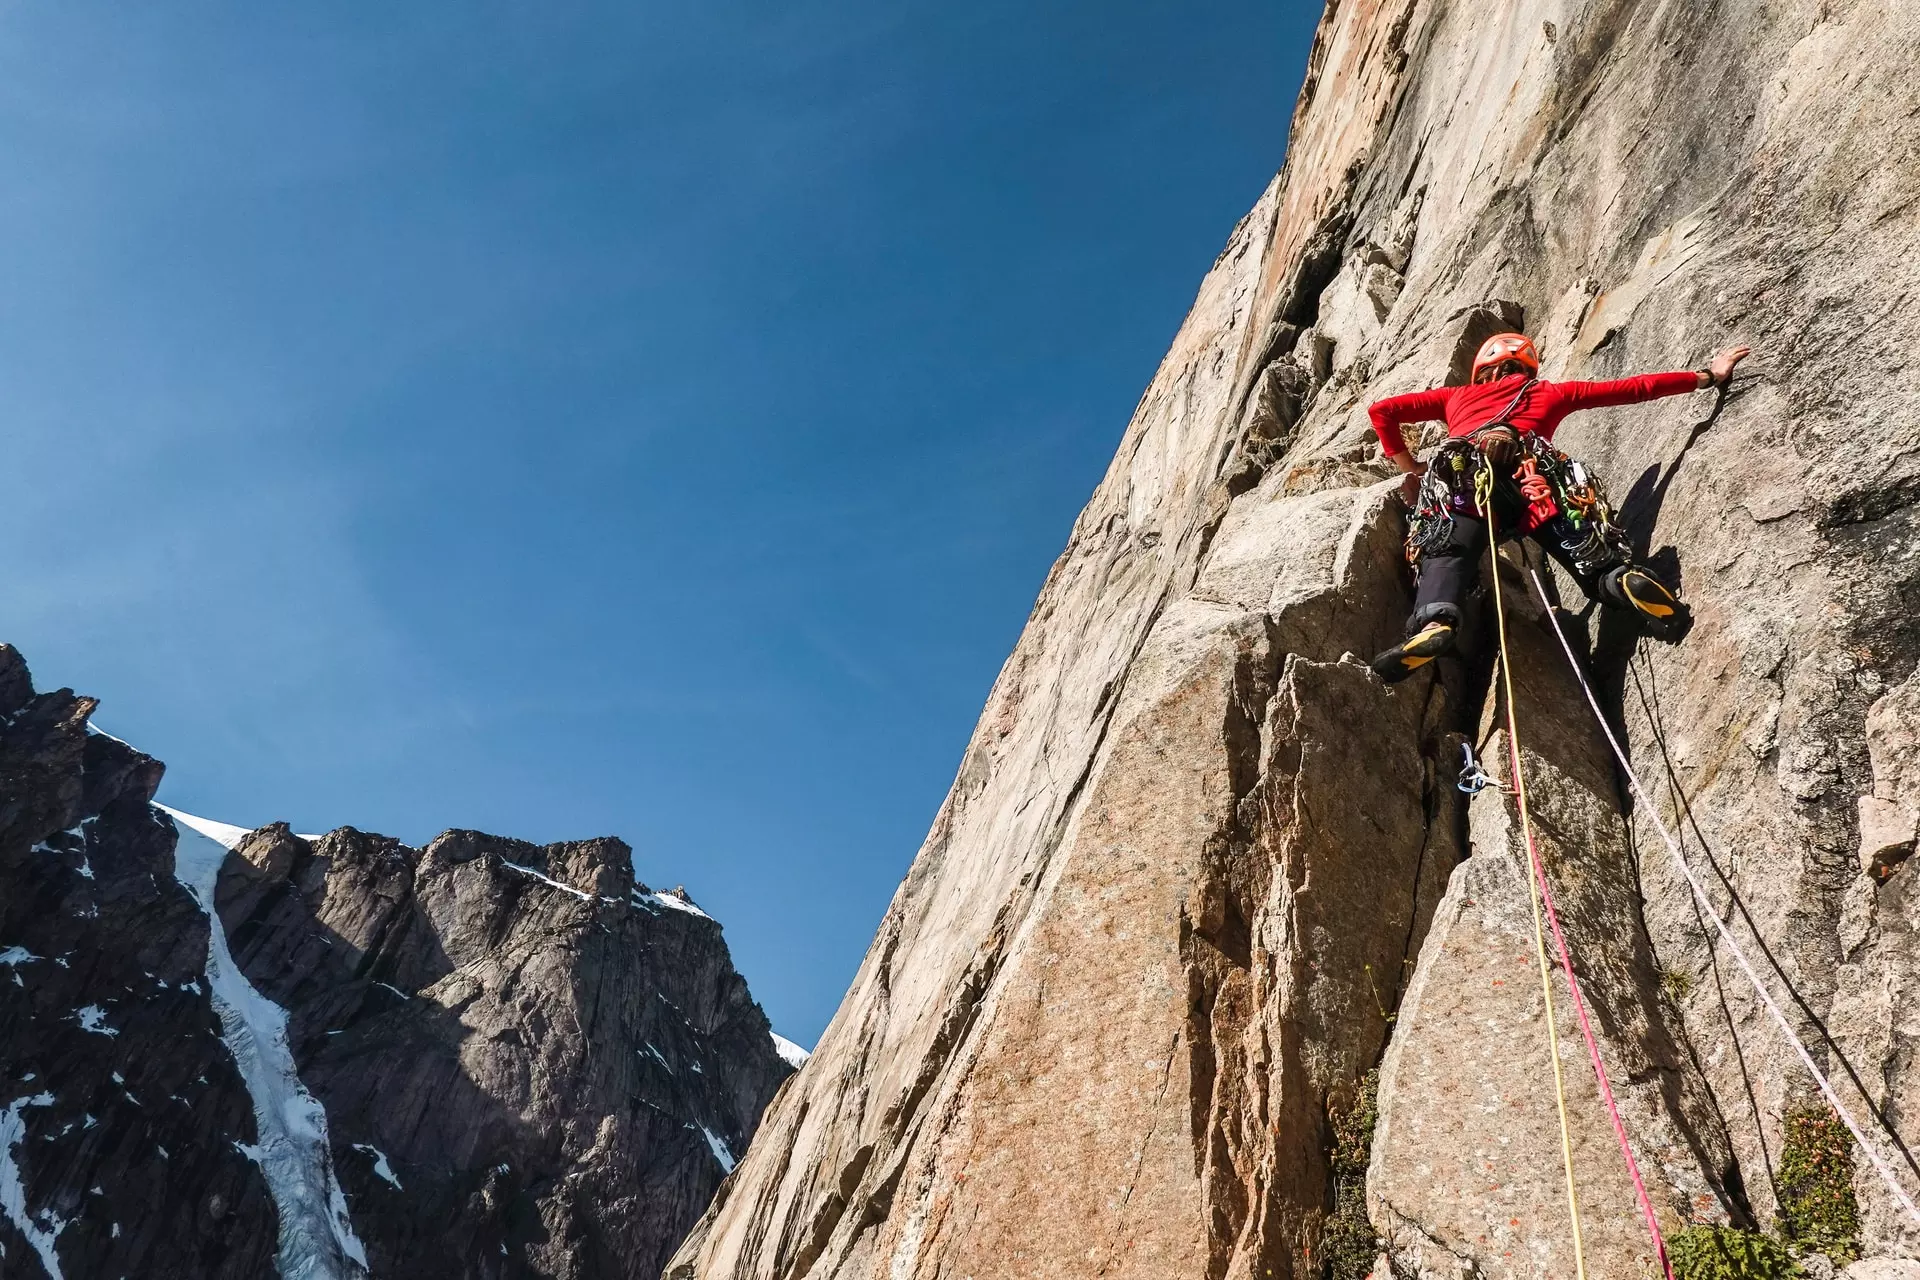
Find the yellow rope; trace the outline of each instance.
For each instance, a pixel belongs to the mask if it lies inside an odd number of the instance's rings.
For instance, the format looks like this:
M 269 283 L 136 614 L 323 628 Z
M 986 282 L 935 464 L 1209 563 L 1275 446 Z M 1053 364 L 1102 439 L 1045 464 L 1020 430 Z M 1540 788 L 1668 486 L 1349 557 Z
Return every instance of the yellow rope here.
M 1578 1280 L 1585 1280 L 1584 1253 L 1563 1075 L 1557 1052 L 1557 1035 L 1550 967 L 1546 946 L 1539 888 L 1529 867 L 1528 881 L 1531 898 L 1536 955 L 1542 984 L 1548 1035 L 1548 1050 L 1554 1078 L 1567 1198 Z M 1502 679 L 1504 691 L 1512 776 L 1524 839 L 1531 845 L 1530 817 L 1520 757 L 1514 696 L 1498 567 L 1498 542 L 1494 516 L 1491 466 L 1483 460 L 1475 485 L 1477 501 L 1487 522 Z

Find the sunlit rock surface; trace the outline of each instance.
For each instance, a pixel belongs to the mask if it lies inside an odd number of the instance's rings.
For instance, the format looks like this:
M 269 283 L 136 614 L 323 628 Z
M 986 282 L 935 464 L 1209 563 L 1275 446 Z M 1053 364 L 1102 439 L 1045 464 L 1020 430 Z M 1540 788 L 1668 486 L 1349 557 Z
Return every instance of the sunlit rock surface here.
M 1233 233 L 1082 515 L 990 697 L 950 792 L 832 1026 L 671 1268 L 676 1279 L 1326 1275 L 1333 1122 L 1381 1067 L 1368 1208 L 1393 1274 L 1516 1276 L 1572 1273 L 1530 911 L 1512 803 L 1495 791 L 1467 806 L 1451 786 L 1464 736 L 1504 775 L 1484 626 L 1465 659 L 1388 691 L 1357 662 L 1394 637 L 1409 600 L 1390 474 L 1365 424 L 1366 401 L 1462 376 L 1480 336 L 1524 323 L 1557 378 L 1700 366 L 1719 345 L 1755 347 L 1737 390 L 1576 417 L 1558 438 L 1603 474 L 1644 554 L 1684 589 L 1698 622 L 1680 646 L 1657 645 L 1600 616 L 1566 618 L 1662 816 L 1802 1034 L 1863 1118 L 1862 1086 L 1897 1125 L 1916 1126 L 1912 760 L 1920 594 L 1920 145 L 1920 10 L 1901 2 L 1463 4 L 1362 0 L 1332 7 L 1321 26 L 1284 170 Z M 1706 927 L 1644 808 L 1630 804 L 1557 646 L 1534 607 L 1512 617 L 1522 737 L 1577 968 L 1661 1224 L 1772 1225 L 1782 1112 L 1811 1098 L 1811 1082 Z M 1558 1019 L 1592 1275 L 1644 1276 L 1651 1257 L 1568 1005 Z M 1857 1181 L 1869 1255 L 1920 1250 L 1863 1159 Z

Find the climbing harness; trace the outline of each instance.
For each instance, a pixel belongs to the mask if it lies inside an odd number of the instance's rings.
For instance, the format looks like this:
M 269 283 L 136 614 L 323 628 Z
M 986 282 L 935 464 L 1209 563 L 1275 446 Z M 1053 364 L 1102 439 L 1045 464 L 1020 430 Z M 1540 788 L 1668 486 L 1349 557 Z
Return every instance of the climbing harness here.
M 1505 792 L 1512 790 L 1508 786 L 1486 773 L 1476 758 L 1472 744 L 1467 742 L 1461 742 L 1463 765 L 1458 775 L 1456 786 L 1458 790 L 1470 796 L 1476 795 L 1490 787 Z
M 1585 1280 L 1584 1254 L 1563 1077 L 1558 1054 L 1551 975 L 1542 926 L 1543 909 L 1552 933 L 1599 1089 L 1631 1180 L 1664 1278 L 1674 1280 L 1663 1237 L 1630 1145 L 1591 1026 L 1533 832 L 1521 760 L 1515 700 L 1495 537 L 1491 469 L 1483 469 L 1479 487 L 1495 558 L 1492 593 L 1495 601 L 1502 685 L 1504 691 L 1511 776 L 1531 873 L 1529 879 L 1536 949 L 1546 1014 L 1549 1053 L 1554 1075 L 1577 1280 Z
M 1450 439 L 1436 452 L 1423 476 L 1409 521 L 1405 544 L 1407 559 L 1417 575 L 1422 559 L 1444 549 L 1451 534 L 1454 514 L 1472 514 L 1471 492 L 1474 475 L 1478 469 L 1478 451 L 1467 439 Z
M 1576 577 L 1591 584 L 1634 567 L 1634 547 L 1594 473 L 1533 432 L 1520 432 L 1519 464 L 1511 481 L 1489 466 L 1471 438 L 1450 439 L 1433 454 L 1407 522 L 1405 553 L 1417 581 L 1425 558 L 1445 552 L 1452 537 L 1454 516 L 1485 516 L 1493 494 L 1521 511 L 1515 533 L 1545 532 Z M 1625 599 L 1616 602 L 1636 607 L 1659 622 L 1659 614 Z M 1495 419 L 1483 431 L 1502 425 Z M 1492 481 L 1481 483 L 1492 469 Z
M 1724 918 L 1717 910 L 1645 790 L 1598 703 L 1597 698 L 1550 606 L 1547 615 L 1577 680 L 1638 802 L 1644 807 L 1666 845 L 1677 870 L 1689 886 L 1701 910 L 1711 921 L 1758 997 L 1824 1096 L 1867 1156 L 1877 1174 L 1916 1225 L 1920 1225 L 1920 1210 L 1902 1187 L 1895 1174 L 1862 1130 L 1785 1016 L 1741 948 Z M 1537 572 L 1532 572 L 1533 582 L 1543 601 L 1548 597 Z
M 1478 492 L 1480 476 L 1490 474 L 1481 450 L 1473 438 L 1455 436 L 1444 443 L 1429 462 L 1410 514 L 1405 544 L 1407 558 L 1417 577 L 1422 557 L 1444 550 L 1451 532 L 1454 514 L 1479 514 Z M 1497 416 L 1472 434 L 1476 436 L 1505 427 L 1518 441 L 1522 436 L 1509 420 L 1537 383 L 1535 378 L 1528 378 Z

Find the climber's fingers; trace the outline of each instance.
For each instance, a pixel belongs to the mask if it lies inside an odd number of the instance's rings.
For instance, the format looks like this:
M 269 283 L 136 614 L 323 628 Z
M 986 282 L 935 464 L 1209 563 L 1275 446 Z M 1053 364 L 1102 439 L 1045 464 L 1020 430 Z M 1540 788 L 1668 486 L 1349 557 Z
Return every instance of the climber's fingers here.
M 1730 378 L 1737 363 L 1751 353 L 1751 347 L 1742 345 L 1725 348 L 1715 354 L 1710 365 L 1710 372 L 1715 382 L 1724 385 Z

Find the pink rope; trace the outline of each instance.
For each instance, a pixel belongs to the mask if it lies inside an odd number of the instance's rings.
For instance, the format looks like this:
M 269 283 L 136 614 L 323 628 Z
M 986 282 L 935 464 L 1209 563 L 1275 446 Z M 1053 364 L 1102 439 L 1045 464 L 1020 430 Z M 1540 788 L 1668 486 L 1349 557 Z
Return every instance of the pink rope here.
M 1594 1074 L 1624 1159 L 1665 1280 L 1673 1280 L 1673 1274 L 1662 1235 L 1618 1109 L 1596 1040 L 1593 1035 L 1543 865 L 1529 825 L 1523 831 L 1528 850 L 1531 869 L 1541 895 L 1562 968 L 1565 973 Z M 1513 775 L 1518 778 L 1521 765 L 1517 740 L 1511 734 L 1509 743 Z M 1498 569 L 1495 565 L 1496 591 Z
M 1916 1224 L 1920 1224 L 1920 1211 L 1882 1155 L 1842 1101 L 1830 1080 L 1826 1077 L 1760 977 L 1709 894 L 1687 862 L 1680 845 L 1662 819 L 1657 805 L 1647 794 L 1599 704 L 1586 675 L 1550 606 L 1546 614 L 1594 715 L 1608 741 L 1633 793 L 1667 846 L 1676 869 L 1686 881 L 1701 911 L 1714 923 L 1716 930 L 1761 1002 L 1826 1099 L 1840 1117 L 1892 1195 Z M 1532 576 L 1543 603 L 1548 598 L 1537 573 Z

